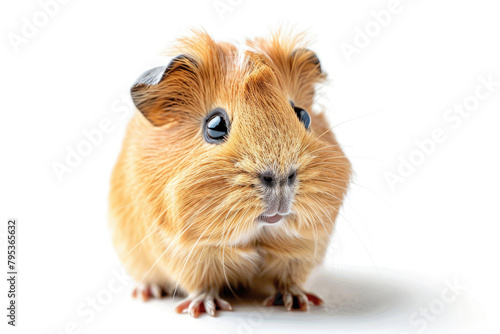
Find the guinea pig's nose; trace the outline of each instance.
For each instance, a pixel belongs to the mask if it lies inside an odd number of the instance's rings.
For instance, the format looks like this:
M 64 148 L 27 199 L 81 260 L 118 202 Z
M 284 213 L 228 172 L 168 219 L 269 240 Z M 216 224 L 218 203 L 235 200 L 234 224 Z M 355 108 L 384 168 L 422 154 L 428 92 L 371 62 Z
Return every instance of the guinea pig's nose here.
M 287 180 L 288 184 L 290 184 L 290 185 L 294 183 L 296 178 L 297 173 L 297 169 L 296 171 L 295 169 L 291 171 L 288 175 Z
M 266 171 L 262 173 L 259 174 L 259 177 L 262 184 L 266 187 L 269 187 L 284 186 L 287 184 L 292 186 L 295 181 L 296 177 L 296 173 L 297 174 L 295 169 L 293 169 L 286 174 L 281 176 L 271 171 Z
M 262 184 L 266 187 L 271 187 L 275 186 L 276 182 L 276 178 L 272 172 L 268 171 L 265 172 L 258 175 Z

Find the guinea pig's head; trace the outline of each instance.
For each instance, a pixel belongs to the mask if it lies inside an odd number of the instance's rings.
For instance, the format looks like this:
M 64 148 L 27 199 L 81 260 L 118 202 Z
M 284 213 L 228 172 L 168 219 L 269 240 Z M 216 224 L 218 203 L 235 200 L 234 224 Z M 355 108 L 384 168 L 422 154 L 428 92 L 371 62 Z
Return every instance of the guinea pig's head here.
M 132 87 L 132 97 L 135 104 L 147 121 L 142 132 L 144 142 L 143 164 L 139 170 L 150 185 L 156 184 L 159 193 L 154 195 L 163 204 L 162 212 L 169 218 L 165 228 L 175 231 L 182 240 L 221 245 L 236 245 L 257 241 L 262 234 L 279 237 L 287 233 L 301 233 L 308 230 L 324 231 L 325 226 L 333 227 L 332 219 L 340 207 L 350 178 L 350 165 L 323 116 L 312 111 L 316 85 L 326 79 L 315 53 L 304 47 L 300 37 L 293 38 L 275 34 L 271 38 L 248 41 L 244 51 L 228 43 L 218 43 L 205 33 L 198 33 L 193 37 L 180 40 L 179 54 L 166 66 L 153 69 L 143 74 Z

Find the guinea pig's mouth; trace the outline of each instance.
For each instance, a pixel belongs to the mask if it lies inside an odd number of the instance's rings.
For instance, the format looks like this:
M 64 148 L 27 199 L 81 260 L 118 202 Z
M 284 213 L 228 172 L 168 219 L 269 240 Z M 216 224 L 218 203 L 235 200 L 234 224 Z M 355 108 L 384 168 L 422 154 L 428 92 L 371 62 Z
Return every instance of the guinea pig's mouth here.
M 257 220 L 271 224 L 273 224 L 279 222 L 284 216 L 285 215 L 276 214 L 272 216 L 262 215 L 260 215 L 257 219 Z

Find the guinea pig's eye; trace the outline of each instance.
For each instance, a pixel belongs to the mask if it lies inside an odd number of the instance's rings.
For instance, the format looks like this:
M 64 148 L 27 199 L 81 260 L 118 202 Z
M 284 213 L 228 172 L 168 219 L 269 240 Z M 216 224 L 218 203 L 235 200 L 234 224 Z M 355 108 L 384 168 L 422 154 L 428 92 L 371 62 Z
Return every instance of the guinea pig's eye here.
M 309 113 L 305 110 L 299 107 L 295 106 L 293 102 L 290 102 L 296 114 L 299 119 L 304 125 L 306 129 L 309 129 L 311 123 L 311 119 Z
M 229 130 L 229 124 L 227 115 L 225 111 L 221 109 L 216 109 L 210 113 L 206 119 L 204 127 L 204 136 L 206 141 L 210 143 L 219 143 L 225 140 L 228 134 Z

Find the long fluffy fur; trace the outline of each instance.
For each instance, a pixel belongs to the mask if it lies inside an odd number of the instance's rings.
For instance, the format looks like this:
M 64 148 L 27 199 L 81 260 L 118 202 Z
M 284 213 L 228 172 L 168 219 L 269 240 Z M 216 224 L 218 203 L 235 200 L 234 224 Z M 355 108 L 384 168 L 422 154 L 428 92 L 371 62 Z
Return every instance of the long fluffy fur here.
M 302 285 L 313 268 L 322 260 L 349 182 L 351 170 L 350 165 L 322 113 L 312 112 L 316 85 L 326 80 L 313 53 L 305 48 L 304 38 L 278 32 L 267 39 L 249 40 L 244 52 L 229 43 L 217 43 L 205 32 L 195 32 L 193 36 L 179 40 L 175 50 L 193 58 L 197 65 L 185 60 L 181 71 L 175 71 L 158 85 L 146 91 L 142 96 L 149 120 L 138 111 L 129 124 L 123 147 L 112 176 L 110 196 L 110 220 L 114 244 L 120 258 L 130 275 L 137 281 L 158 284 L 168 291 L 177 288 L 188 293 L 250 284 L 256 277 L 265 278 L 277 286 Z M 292 166 L 297 168 L 298 187 L 292 209 L 294 213 L 278 224 L 270 226 L 256 226 L 255 218 L 264 211 L 257 175 L 270 164 L 283 171 Z M 216 145 L 205 143 L 202 134 L 202 123 L 207 114 L 216 107 L 226 109 L 232 123 L 227 143 Z M 312 120 L 311 131 L 306 131 L 290 107 L 290 100 L 310 113 Z

